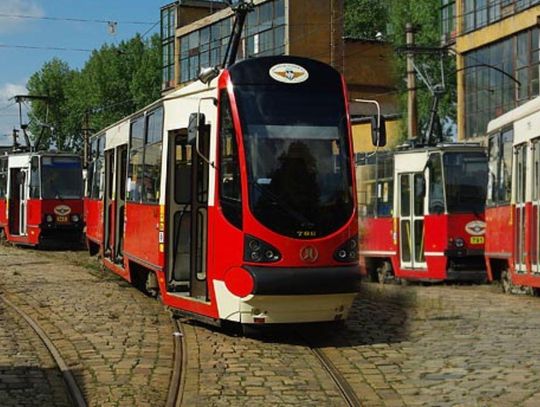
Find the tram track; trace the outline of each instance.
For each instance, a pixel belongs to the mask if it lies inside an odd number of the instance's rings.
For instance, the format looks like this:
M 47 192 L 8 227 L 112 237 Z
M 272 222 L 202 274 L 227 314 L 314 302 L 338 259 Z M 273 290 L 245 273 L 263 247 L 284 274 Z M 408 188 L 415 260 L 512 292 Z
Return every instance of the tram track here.
M 174 354 L 173 371 L 171 377 L 169 389 L 166 403 L 166 407 L 181 407 L 182 405 L 184 388 L 186 365 L 187 360 L 186 355 L 186 345 L 181 322 L 173 315 L 171 315 L 171 319 L 173 327 L 174 347 Z
M 335 384 L 347 406 L 352 407 L 360 407 L 362 406 L 361 402 L 356 393 L 348 381 L 332 361 L 330 357 L 327 356 L 322 347 L 315 344 L 313 340 L 307 337 L 305 333 L 298 332 L 298 334 L 307 345 L 309 349 Z
M 62 375 L 63 380 L 67 389 L 73 405 L 77 407 L 88 407 L 82 392 L 77 383 L 67 364 L 61 355 L 59 351 L 50 338 L 36 321 L 11 301 L 7 299 L 4 295 L 0 295 L 0 300 L 8 307 L 20 316 L 27 323 L 40 339 L 49 353 L 50 353 Z

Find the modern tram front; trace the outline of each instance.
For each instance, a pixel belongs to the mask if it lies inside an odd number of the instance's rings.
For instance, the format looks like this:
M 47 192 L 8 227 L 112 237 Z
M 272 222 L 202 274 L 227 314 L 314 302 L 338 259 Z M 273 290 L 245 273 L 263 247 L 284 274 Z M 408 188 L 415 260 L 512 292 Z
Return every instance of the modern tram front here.
M 358 262 L 358 227 L 350 126 L 345 84 L 340 74 L 328 65 L 304 58 L 288 57 L 265 57 L 239 62 L 220 73 L 217 83 L 217 98 L 211 101 L 218 109 L 217 141 L 213 143 L 209 125 L 199 123 L 193 153 L 187 153 L 189 147 L 180 135 L 169 147 L 176 170 L 168 184 L 175 192 L 168 197 L 168 268 L 164 302 L 190 313 L 199 313 L 209 304 L 208 317 L 250 324 L 331 321 L 345 319 L 359 288 L 360 278 Z M 185 159 L 197 155 L 198 162 L 179 168 L 177 163 L 186 163 Z M 190 187 L 179 178 L 190 178 Z M 209 97 L 200 98 L 199 107 Z M 191 169 L 194 175 L 185 174 Z M 165 102 L 165 117 L 168 110 Z

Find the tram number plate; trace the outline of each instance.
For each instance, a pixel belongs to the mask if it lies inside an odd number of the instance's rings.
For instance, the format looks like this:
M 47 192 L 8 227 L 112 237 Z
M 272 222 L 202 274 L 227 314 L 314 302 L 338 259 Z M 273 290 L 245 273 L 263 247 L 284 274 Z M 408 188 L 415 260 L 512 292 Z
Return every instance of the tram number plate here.
M 470 239 L 470 243 L 473 244 L 483 244 L 484 242 L 484 237 L 482 236 L 472 236 Z
M 68 223 L 68 216 L 62 216 L 60 215 L 56 217 L 57 224 L 58 223 Z

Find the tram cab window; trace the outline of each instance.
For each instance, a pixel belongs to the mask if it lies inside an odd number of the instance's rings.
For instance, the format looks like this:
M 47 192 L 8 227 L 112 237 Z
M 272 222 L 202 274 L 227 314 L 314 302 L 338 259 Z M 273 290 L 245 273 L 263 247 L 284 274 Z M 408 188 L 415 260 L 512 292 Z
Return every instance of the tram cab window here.
M 40 198 L 40 180 L 39 161 L 39 157 L 35 156 L 31 158 L 31 162 L 30 185 L 30 198 Z
M 513 155 L 512 151 L 513 141 L 513 129 L 510 128 L 493 134 L 489 138 L 489 147 L 488 145 L 489 156 L 488 169 L 489 167 L 487 197 L 487 204 L 492 206 L 497 205 L 506 204 L 510 203 L 511 193 L 512 167 Z
M 89 178 L 88 182 L 90 186 L 89 197 L 93 199 L 100 199 L 103 197 L 104 175 L 104 137 L 100 136 L 93 140 L 92 145 L 92 162 L 89 167 L 92 168 L 91 176 Z
M 226 218 L 236 227 L 242 228 L 241 186 L 237 143 L 230 105 L 229 99 L 226 91 L 222 91 L 221 96 L 220 135 L 220 201 L 223 212 Z
M 130 148 L 128 172 L 127 191 L 127 201 L 140 202 L 142 197 L 144 161 L 144 116 L 136 119 L 131 123 L 130 132 Z

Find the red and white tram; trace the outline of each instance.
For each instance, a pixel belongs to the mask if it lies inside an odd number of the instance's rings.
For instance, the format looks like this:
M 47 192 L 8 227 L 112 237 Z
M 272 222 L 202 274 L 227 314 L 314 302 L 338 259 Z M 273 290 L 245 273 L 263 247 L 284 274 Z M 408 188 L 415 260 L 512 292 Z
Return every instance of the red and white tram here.
M 160 295 L 163 302 L 180 313 L 216 323 L 226 320 L 248 324 L 344 320 L 357 292 L 360 279 L 357 251 L 358 230 L 351 134 L 345 83 L 341 75 L 326 64 L 304 58 L 281 56 L 244 60 L 215 73 L 208 84 L 197 82 L 175 91 L 155 103 L 95 135 L 91 141 L 92 161 L 89 172 L 86 205 L 87 238 L 90 253 L 102 253 L 105 266 L 128 280 Z
M 393 278 L 404 280 L 429 281 L 458 280 L 483 281 L 486 277 L 484 259 L 484 202 L 487 179 L 487 160 L 484 147 L 468 144 L 439 144 L 432 147 L 403 148 L 397 151 L 369 154 L 357 161 L 357 175 L 359 196 L 360 230 L 360 261 L 362 273 L 381 282 Z
M 82 220 L 83 210 L 83 187 L 81 158 L 73 154 L 42 152 L 14 152 L 0 157 L 0 231 L 11 243 L 34 246 L 46 244 L 73 244 L 82 241 L 83 224 Z
M 488 126 L 489 178 L 486 213 L 487 228 L 486 233 L 486 260 L 489 280 L 502 280 L 503 289 L 508 292 L 517 291 L 537 291 L 540 287 L 540 173 L 540 98 L 536 98 L 490 122 Z

